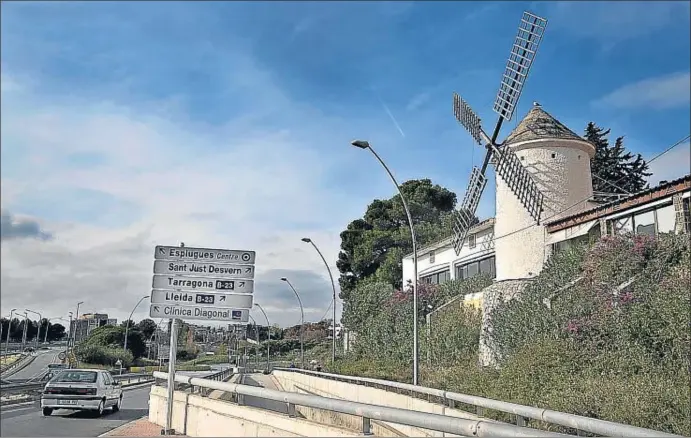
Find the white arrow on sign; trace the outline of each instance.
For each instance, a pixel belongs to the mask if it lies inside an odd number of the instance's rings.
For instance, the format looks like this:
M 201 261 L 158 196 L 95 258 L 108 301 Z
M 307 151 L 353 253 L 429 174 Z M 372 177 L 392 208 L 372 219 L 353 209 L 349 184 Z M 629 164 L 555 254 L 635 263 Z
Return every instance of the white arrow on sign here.
M 214 277 L 222 279 L 254 279 L 255 269 L 254 265 L 217 264 L 213 263 L 180 262 L 161 260 L 154 260 L 154 274 L 172 274 L 187 275 L 205 277 Z
M 216 278 L 208 278 L 187 276 L 165 275 L 153 275 L 152 289 L 184 290 L 190 291 L 225 292 L 250 294 L 254 291 L 254 280 L 239 280 Z
M 193 261 L 204 262 L 227 263 L 254 264 L 256 257 L 256 251 L 199 248 L 172 246 L 156 246 L 154 253 L 155 259 L 163 259 L 181 261 Z
M 151 295 L 151 304 L 170 304 L 191 305 L 248 309 L 252 308 L 253 304 L 253 294 L 212 293 L 160 290 L 154 289 Z
M 178 318 L 184 320 L 195 320 L 220 321 L 238 324 L 247 324 L 249 321 L 249 309 L 210 307 L 194 305 L 170 305 L 164 304 L 160 305 L 150 305 L 150 318 Z

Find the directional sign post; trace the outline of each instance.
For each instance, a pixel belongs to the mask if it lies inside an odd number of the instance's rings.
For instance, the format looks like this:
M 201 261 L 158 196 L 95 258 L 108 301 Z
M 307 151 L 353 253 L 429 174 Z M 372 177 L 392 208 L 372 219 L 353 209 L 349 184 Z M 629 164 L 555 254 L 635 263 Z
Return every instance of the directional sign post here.
M 249 320 L 249 312 L 253 305 L 253 297 L 256 253 L 252 251 L 185 247 L 183 243 L 179 246 L 156 246 L 154 250 L 154 260 L 150 314 L 152 318 L 170 318 L 170 337 L 167 408 L 166 426 L 161 434 L 170 435 L 176 434 L 172 427 L 172 407 L 177 339 L 177 320 L 200 320 L 228 322 L 232 324 L 247 324 Z
M 203 278 L 187 276 L 173 275 L 154 275 L 152 285 L 153 289 L 183 290 L 210 292 L 229 292 L 241 294 L 251 294 L 254 290 L 254 280 L 231 280 L 219 278 Z
M 161 290 L 153 289 L 151 296 L 151 304 L 186 305 L 186 306 L 199 305 L 206 305 L 227 308 L 244 308 L 248 309 L 252 307 L 253 301 L 252 295 L 248 294 L 212 293 L 197 292 L 175 291 Z
M 231 279 L 254 279 L 254 265 L 223 264 L 204 262 L 180 262 L 164 260 L 155 260 L 154 265 L 154 274 L 176 274 L 188 276 L 209 277 L 218 277 L 226 280 Z
M 196 320 L 219 321 L 235 323 L 247 323 L 249 320 L 249 309 L 210 307 L 201 305 L 191 306 L 160 304 L 152 304 L 150 311 L 150 318 L 178 318 L 186 320 Z

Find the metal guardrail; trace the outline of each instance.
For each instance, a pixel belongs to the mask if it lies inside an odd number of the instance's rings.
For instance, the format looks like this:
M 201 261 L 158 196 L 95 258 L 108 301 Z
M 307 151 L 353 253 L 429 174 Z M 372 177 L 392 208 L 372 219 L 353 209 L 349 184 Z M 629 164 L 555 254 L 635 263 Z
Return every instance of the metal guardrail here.
M 13 374 L 19 371 L 30 364 L 35 358 L 32 354 L 21 353 L 22 357 L 16 361 L 0 371 L 0 375 L 6 378 L 10 377 Z M 20 354 L 19 352 L 15 354 Z
M 220 382 L 207 379 L 190 377 L 176 374 L 174 379 L 176 383 L 197 387 L 228 392 L 236 395 L 238 402 L 242 404 L 243 395 L 286 403 L 289 417 L 297 417 L 296 406 L 325 410 L 362 417 L 362 433 L 371 435 L 371 420 L 393 423 L 464 436 L 538 437 L 547 437 L 570 436 L 562 434 L 506 424 L 477 420 L 464 419 L 435 414 L 361 403 L 313 395 L 309 395 L 268 389 L 234 383 Z M 154 377 L 158 380 L 164 380 L 168 379 L 168 373 L 154 372 Z
M 545 409 L 522 405 L 476 396 L 457 393 L 421 386 L 385 380 L 334 374 L 294 368 L 275 368 L 276 371 L 282 371 L 306 374 L 349 383 L 378 387 L 389 391 L 393 389 L 407 391 L 413 396 L 417 394 L 436 397 L 442 400 L 446 404 L 453 408 L 456 402 L 476 406 L 478 415 L 482 415 L 482 409 L 489 409 L 515 415 L 517 426 L 525 426 L 528 418 L 608 437 L 682 437 L 682 436 L 644 428 Z
M 5 395 L 42 390 L 45 386 L 47 382 L 43 381 L 44 382 L 18 383 L 12 383 L 0 386 L 0 394 Z M 128 385 L 148 382 L 152 382 L 155 380 L 152 374 L 148 373 L 137 373 L 135 374 L 112 375 L 113 379 L 120 382 L 125 383 Z

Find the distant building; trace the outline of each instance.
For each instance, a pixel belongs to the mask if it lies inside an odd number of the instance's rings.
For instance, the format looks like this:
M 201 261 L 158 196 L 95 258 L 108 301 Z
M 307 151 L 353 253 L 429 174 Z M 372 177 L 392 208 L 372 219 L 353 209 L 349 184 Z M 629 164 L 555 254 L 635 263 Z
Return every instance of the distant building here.
M 94 329 L 106 325 L 117 325 L 117 319 L 108 317 L 108 314 L 90 313 L 81 315 L 78 319 L 72 321 L 70 332 L 74 334 L 74 341 L 77 343 L 87 338 Z

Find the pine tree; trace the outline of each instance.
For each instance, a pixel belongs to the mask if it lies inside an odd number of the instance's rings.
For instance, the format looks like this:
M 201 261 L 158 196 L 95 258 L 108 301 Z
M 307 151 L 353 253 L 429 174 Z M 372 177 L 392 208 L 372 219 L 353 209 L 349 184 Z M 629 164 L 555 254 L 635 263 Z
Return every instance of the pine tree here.
M 596 152 L 591 162 L 591 166 L 593 190 L 596 194 L 595 199 L 601 202 L 616 200 L 619 196 L 638 192 L 647 188 L 648 184 L 646 179 L 652 174 L 648 172 L 648 163 L 638 154 L 634 155 L 625 148 L 623 141 L 624 137 L 618 137 L 613 146 L 609 144 L 608 137 L 610 130 L 598 127 L 594 122 L 589 122 L 585 130 L 584 138 L 595 146 Z

